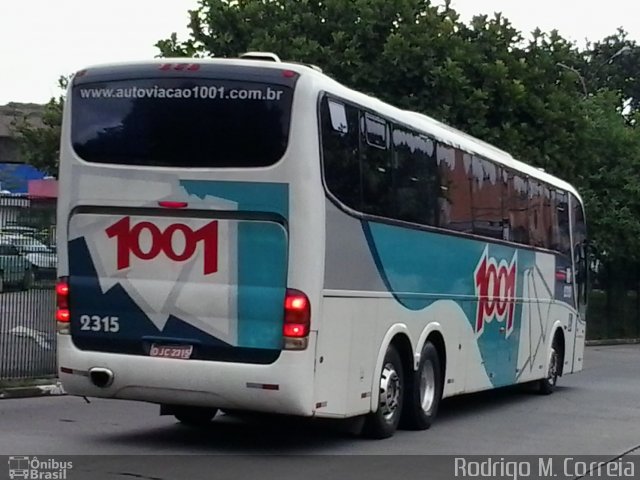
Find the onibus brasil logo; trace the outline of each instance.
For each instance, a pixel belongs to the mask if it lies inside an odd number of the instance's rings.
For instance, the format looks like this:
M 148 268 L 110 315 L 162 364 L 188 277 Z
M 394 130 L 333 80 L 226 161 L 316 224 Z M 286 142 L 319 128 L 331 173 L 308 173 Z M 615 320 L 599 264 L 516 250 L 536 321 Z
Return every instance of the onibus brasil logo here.
M 475 331 L 478 336 L 482 334 L 486 324 L 495 320 L 499 322 L 506 322 L 504 329 L 505 337 L 509 337 L 513 330 L 514 324 L 517 266 L 517 250 L 509 262 L 503 259 L 498 262 L 495 257 L 488 255 L 488 246 L 486 246 L 474 273 L 475 287 L 475 294 L 478 299 L 475 326 Z
M 67 480 L 67 471 L 72 469 L 73 465 L 71 461 L 62 461 L 51 458 L 43 459 L 38 459 L 38 457 L 20 456 L 10 456 L 8 460 L 9 476 L 11 480 L 17 479 L 38 480 Z

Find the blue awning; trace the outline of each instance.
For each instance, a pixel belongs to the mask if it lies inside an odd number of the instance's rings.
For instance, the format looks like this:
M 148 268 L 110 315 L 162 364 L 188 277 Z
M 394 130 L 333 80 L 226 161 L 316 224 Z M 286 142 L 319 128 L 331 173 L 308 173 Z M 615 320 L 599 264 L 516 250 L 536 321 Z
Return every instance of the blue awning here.
M 28 184 L 29 180 L 36 180 L 43 179 L 46 175 L 32 166 L 27 164 L 5 163 L 0 163 L 0 191 L 7 191 L 11 193 L 28 193 Z

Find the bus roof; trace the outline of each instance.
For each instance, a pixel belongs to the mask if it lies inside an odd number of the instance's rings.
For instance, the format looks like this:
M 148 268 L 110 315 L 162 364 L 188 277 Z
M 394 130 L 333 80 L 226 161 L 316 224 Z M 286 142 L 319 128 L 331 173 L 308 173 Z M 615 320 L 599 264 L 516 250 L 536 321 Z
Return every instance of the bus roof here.
M 290 62 L 283 62 L 252 57 L 232 59 L 202 58 L 186 58 L 161 58 L 149 60 L 93 65 L 81 70 L 82 73 L 96 69 L 103 70 L 129 70 L 136 67 L 144 68 L 164 64 L 213 64 L 245 66 L 292 70 L 299 74 L 313 78 L 318 91 L 324 91 L 357 103 L 364 107 L 374 110 L 385 116 L 412 127 L 448 145 L 461 149 L 468 153 L 478 155 L 570 193 L 582 200 L 576 189 L 569 183 L 528 164 L 517 160 L 506 151 L 426 115 L 418 112 L 399 109 L 381 100 L 345 86 L 322 72 L 318 67 Z

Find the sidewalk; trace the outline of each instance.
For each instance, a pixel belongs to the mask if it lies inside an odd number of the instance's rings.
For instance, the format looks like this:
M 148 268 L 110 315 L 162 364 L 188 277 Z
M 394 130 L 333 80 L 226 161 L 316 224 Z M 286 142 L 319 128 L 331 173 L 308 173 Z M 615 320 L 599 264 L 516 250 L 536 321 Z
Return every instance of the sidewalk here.
M 628 339 L 614 339 L 592 340 L 588 340 L 585 342 L 586 346 L 596 346 L 619 345 L 640 344 L 640 338 L 632 338 Z
M 44 380 L 24 381 L 24 385 L 14 386 L 9 385 L 5 386 L 0 386 L 0 400 L 4 399 L 19 398 L 42 396 L 55 396 L 66 395 L 62 386 L 57 379 L 48 379 Z

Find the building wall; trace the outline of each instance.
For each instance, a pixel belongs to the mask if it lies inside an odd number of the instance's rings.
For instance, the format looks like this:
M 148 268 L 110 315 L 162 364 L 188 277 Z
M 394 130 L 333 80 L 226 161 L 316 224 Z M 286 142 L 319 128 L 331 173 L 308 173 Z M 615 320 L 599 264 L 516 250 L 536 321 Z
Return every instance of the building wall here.
M 19 148 L 17 142 L 12 138 L 8 136 L 0 137 L 0 163 L 22 163 L 20 156 Z
M 41 125 L 41 117 L 44 106 L 35 104 L 28 104 L 10 103 L 0 107 L 0 163 L 22 163 L 18 145 L 12 134 L 11 123 L 17 118 L 26 118 L 35 125 Z

